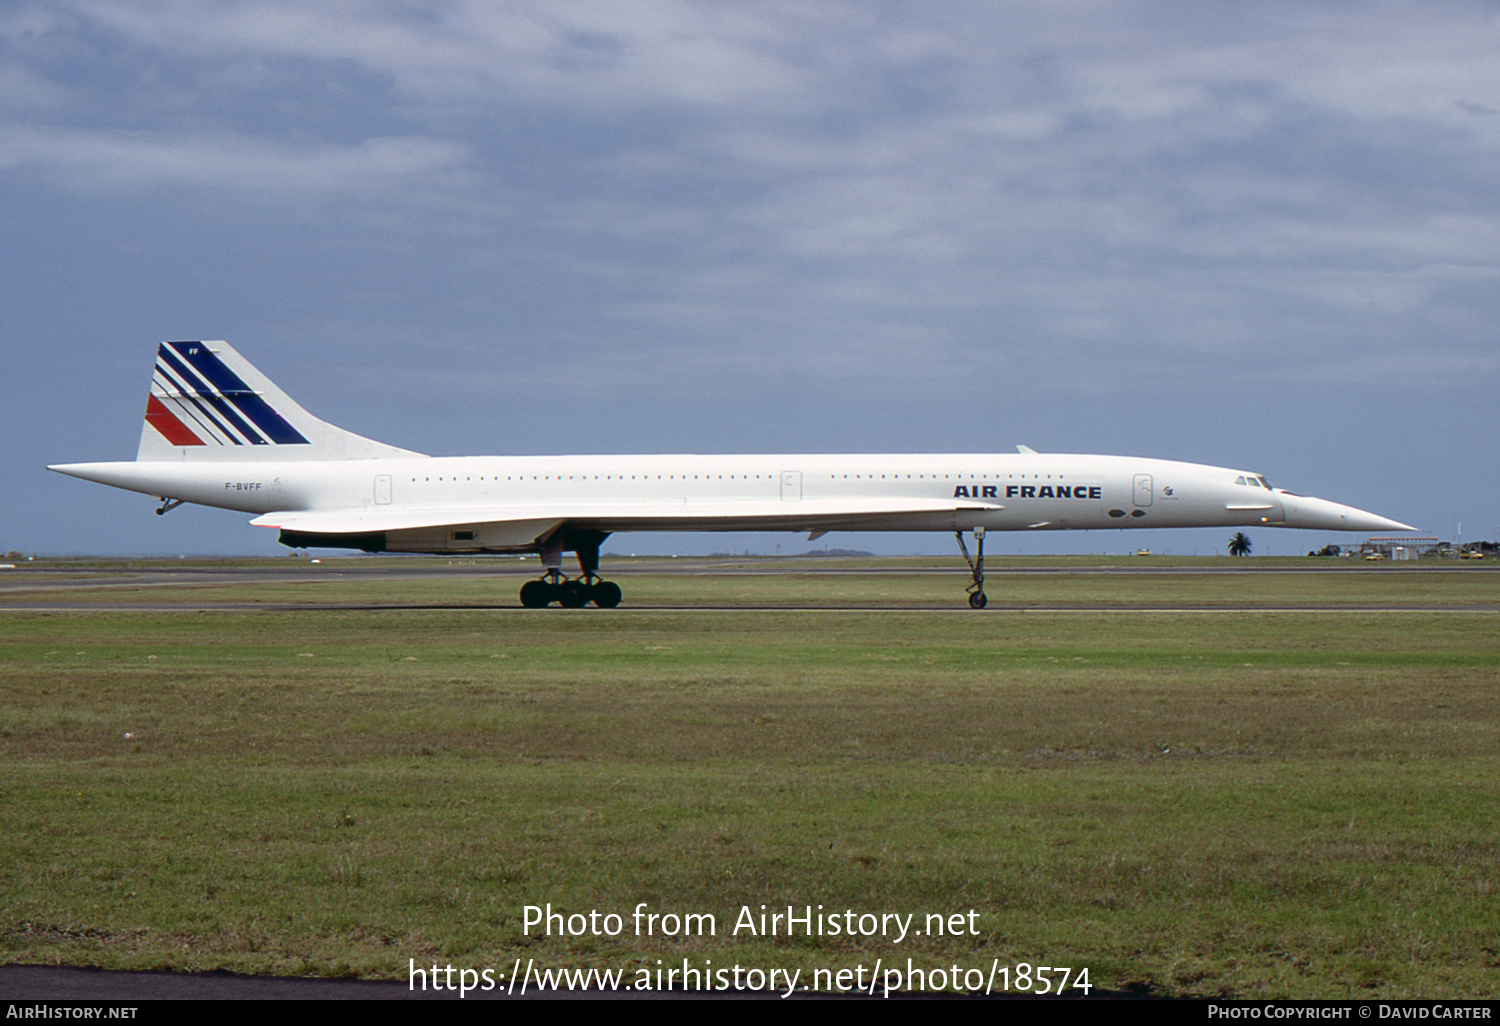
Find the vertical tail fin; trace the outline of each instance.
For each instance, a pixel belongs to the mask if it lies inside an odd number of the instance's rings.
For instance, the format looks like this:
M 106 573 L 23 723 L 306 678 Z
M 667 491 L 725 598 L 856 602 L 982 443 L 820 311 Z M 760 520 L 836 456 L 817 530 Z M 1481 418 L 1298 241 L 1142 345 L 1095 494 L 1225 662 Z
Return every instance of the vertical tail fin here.
M 422 455 L 374 441 L 330 425 L 307 412 L 224 341 L 163 342 L 159 347 L 138 452 L 137 461 L 241 461 L 363 459 Z

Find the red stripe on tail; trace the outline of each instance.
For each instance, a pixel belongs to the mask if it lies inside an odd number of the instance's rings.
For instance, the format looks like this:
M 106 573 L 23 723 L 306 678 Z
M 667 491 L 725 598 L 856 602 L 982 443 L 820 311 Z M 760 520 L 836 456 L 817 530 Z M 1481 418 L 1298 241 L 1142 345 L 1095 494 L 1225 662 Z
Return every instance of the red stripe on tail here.
M 148 405 L 144 419 L 174 446 L 200 446 L 206 444 L 199 438 L 159 401 L 154 394 L 148 397 Z

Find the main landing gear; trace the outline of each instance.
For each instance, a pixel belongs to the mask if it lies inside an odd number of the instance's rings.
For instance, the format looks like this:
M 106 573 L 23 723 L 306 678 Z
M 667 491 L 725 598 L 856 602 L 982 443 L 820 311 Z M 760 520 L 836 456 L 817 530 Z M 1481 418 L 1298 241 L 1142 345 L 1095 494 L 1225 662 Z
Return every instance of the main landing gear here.
M 520 601 L 525 608 L 543 608 L 555 602 L 565 608 L 582 608 L 591 603 L 600 608 L 615 608 L 622 601 L 622 592 L 618 584 L 601 579 L 597 573 L 600 546 L 608 534 L 604 532 L 580 531 L 550 540 L 542 550 L 541 557 L 545 570 L 543 578 L 529 581 L 520 588 Z M 561 570 L 561 553 L 569 550 L 577 552 L 581 573 L 577 579 L 567 580 Z
M 985 528 L 976 526 L 974 533 L 976 544 L 976 558 L 971 558 L 962 531 L 955 532 L 955 536 L 972 573 L 972 582 L 967 588 L 970 608 L 983 609 L 987 604 L 987 598 L 984 589 L 984 540 Z
M 594 576 L 568 580 L 559 573 L 550 572 L 546 578 L 528 581 L 520 590 L 520 600 L 523 606 L 529 608 L 543 608 L 555 602 L 565 608 L 583 608 L 591 602 L 599 608 L 615 608 L 622 599 L 622 591 L 618 585 Z

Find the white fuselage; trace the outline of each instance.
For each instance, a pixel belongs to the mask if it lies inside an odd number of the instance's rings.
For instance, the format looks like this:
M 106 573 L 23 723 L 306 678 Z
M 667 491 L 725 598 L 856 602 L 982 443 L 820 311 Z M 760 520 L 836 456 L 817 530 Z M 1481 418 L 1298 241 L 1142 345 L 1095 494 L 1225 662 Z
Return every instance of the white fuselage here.
M 571 528 L 609 532 L 637 530 L 799 530 L 942 531 L 1275 526 L 1335 530 L 1388 530 L 1405 526 L 1347 506 L 1271 488 L 1253 473 L 1184 462 L 1104 455 L 1028 454 L 677 455 L 621 456 L 423 457 L 326 461 L 190 462 L 158 461 L 71 465 L 55 469 L 80 477 L 157 496 L 256 514 L 316 513 L 320 531 L 387 531 L 390 551 L 516 551 L 535 547 L 531 526 L 564 518 Z M 485 524 L 517 525 L 487 534 Z

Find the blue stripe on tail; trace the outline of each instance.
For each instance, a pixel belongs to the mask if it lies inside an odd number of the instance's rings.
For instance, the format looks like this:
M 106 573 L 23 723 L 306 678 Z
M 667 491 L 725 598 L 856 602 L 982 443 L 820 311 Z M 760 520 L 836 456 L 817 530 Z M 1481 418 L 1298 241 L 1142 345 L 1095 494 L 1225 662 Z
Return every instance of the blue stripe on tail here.
M 256 444 L 265 444 L 267 439 L 273 444 L 310 444 L 308 440 L 279 414 L 208 347 L 196 342 L 162 343 L 160 354 L 184 381 L 189 381 L 199 397 L 209 402 Z M 207 387 L 176 360 L 172 358 L 173 354 L 190 364 L 207 383 Z M 235 414 L 235 410 L 253 423 L 260 433 L 252 429 Z
M 239 416 L 236 409 L 210 385 L 195 374 L 164 347 L 158 356 L 161 364 L 186 386 L 182 397 L 212 418 L 214 413 L 225 422 L 229 424 L 253 445 L 266 445 L 268 440 Z M 236 441 L 232 432 L 225 431 L 226 435 Z

